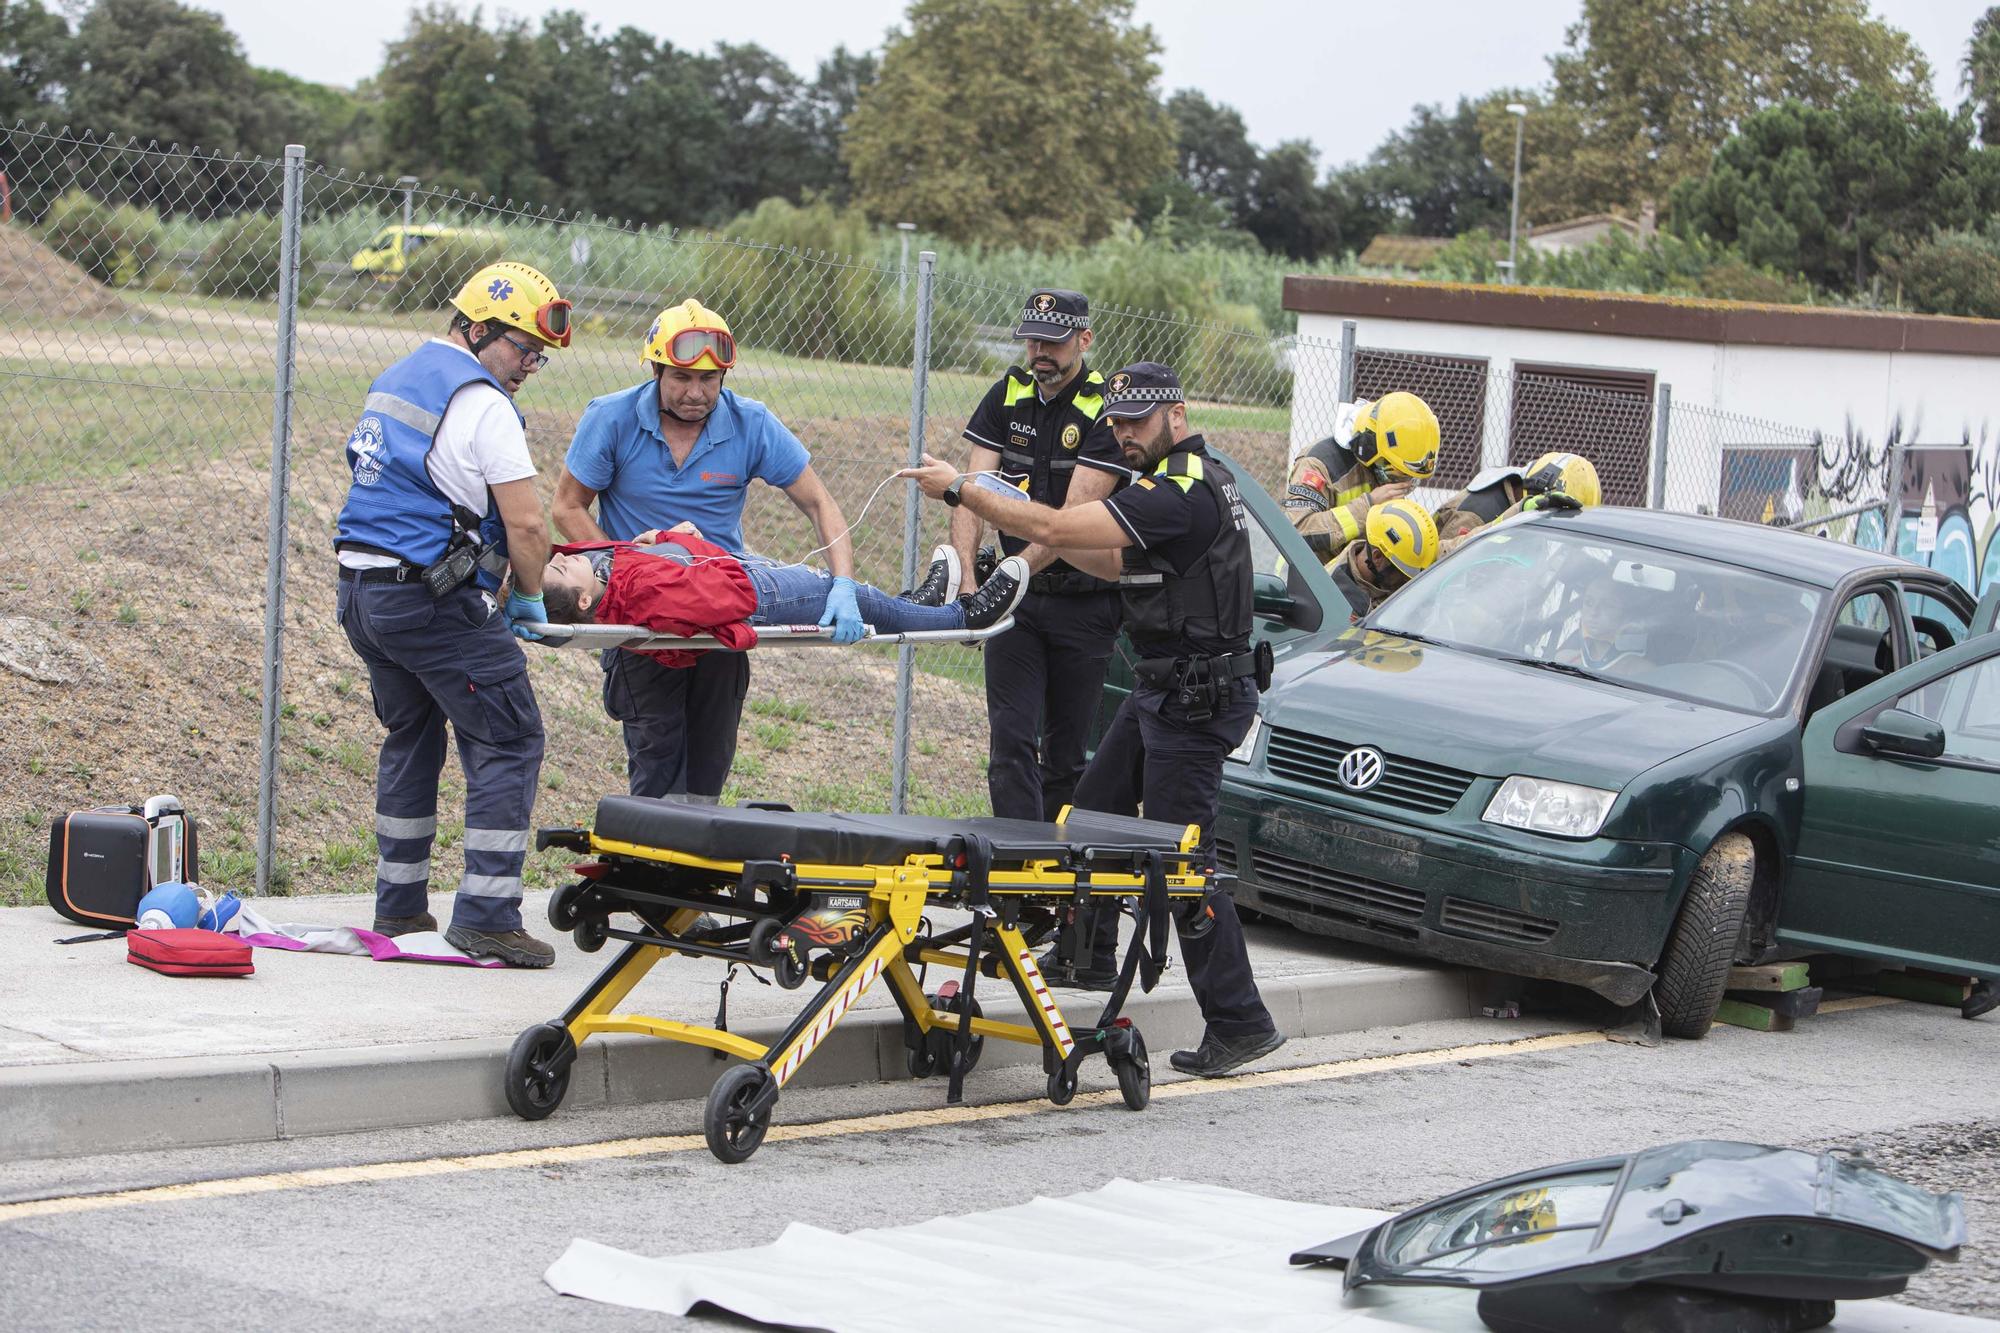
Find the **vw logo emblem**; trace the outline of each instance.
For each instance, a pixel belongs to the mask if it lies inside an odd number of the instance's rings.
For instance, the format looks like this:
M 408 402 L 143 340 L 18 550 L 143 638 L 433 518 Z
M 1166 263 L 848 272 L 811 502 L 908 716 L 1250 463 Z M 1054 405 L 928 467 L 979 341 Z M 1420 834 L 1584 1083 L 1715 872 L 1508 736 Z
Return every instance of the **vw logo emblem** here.
M 1341 785 L 1350 791 L 1361 792 L 1370 789 L 1381 780 L 1384 770 L 1384 761 L 1381 753 L 1370 747 L 1356 747 L 1341 759 L 1336 775 Z

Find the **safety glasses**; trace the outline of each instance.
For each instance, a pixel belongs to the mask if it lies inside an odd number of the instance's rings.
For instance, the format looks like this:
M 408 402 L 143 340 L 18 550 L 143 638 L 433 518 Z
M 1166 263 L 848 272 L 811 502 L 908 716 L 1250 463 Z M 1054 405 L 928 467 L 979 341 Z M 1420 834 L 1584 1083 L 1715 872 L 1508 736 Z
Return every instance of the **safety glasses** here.
M 675 334 L 666 347 L 665 354 L 669 363 L 683 369 L 691 367 L 706 354 L 712 355 L 716 364 L 724 370 L 733 368 L 736 358 L 736 346 L 732 336 L 726 329 L 690 328 Z
M 536 347 L 528 346 L 505 334 L 498 334 L 499 339 L 515 349 L 519 355 L 523 369 L 532 371 L 547 363 L 550 359 L 547 353 Z
M 535 311 L 534 321 L 536 332 L 547 342 L 564 349 L 570 345 L 572 303 L 560 298 L 544 304 Z

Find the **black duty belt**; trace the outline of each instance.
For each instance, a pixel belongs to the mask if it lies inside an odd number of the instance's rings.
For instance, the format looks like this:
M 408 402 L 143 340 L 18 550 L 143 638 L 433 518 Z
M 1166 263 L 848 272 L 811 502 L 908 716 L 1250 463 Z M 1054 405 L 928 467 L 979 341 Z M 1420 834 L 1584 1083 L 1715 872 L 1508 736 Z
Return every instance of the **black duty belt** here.
M 1077 570 L 1050 571 L 1046 570 L 1032 575 L 1029 581 L 1029 592 L 1047 595 L 1069 595 L 1118 591 L 1117 583 L 1101 579 Z
M 1227 681 L 1258 675 L 1260 658 L 1268 655 L 1268 649 L 1261 645 L 1262 651 L 1251 649 L 1236 653 L 1209 657 L 1161 657 L 1138 659 L 1134 665 L 1135 674 L 1141 682 L 1156 688 L 1167 688 L 1194 673 L 1201 674 L 1201 664 L 1206 664 L 1206 674 Z
M 415 583 L 421 586 L 423 581 L 423 570 L 415 565 L 404 565 L 373 567 L 358 569 L 346 566 L 340 566 L 339 575 L 341 581 L 363 583 Z

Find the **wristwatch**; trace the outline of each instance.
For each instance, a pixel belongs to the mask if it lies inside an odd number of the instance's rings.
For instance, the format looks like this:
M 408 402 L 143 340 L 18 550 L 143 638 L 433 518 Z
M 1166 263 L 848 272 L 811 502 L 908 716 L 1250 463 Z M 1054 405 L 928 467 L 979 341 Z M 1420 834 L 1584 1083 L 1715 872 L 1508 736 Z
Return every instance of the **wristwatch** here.
M 943 490 L 941 499 L 949 507 L 959 507 L 962 503 L 961 491 L 967 479 L 967 474 L 961 473 Z

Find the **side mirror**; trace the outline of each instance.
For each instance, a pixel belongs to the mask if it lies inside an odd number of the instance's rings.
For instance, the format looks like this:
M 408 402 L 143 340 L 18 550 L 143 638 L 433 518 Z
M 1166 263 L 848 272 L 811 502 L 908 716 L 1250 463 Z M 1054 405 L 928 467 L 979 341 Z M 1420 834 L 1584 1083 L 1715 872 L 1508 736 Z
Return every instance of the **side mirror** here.
M 1284 575 L 1259 571 L 1253 574 L 1253 613 L 1287 620 L 1296 604 Z
M 1879 753 L 1929 759 L 1940 757 L 1945 751 L 1945 735 L 1941 724 L 1907 710 L 1891 708 L 1879 714 L 1874 721 L 1862 729 L 1861 738 L 1871 749 Z

